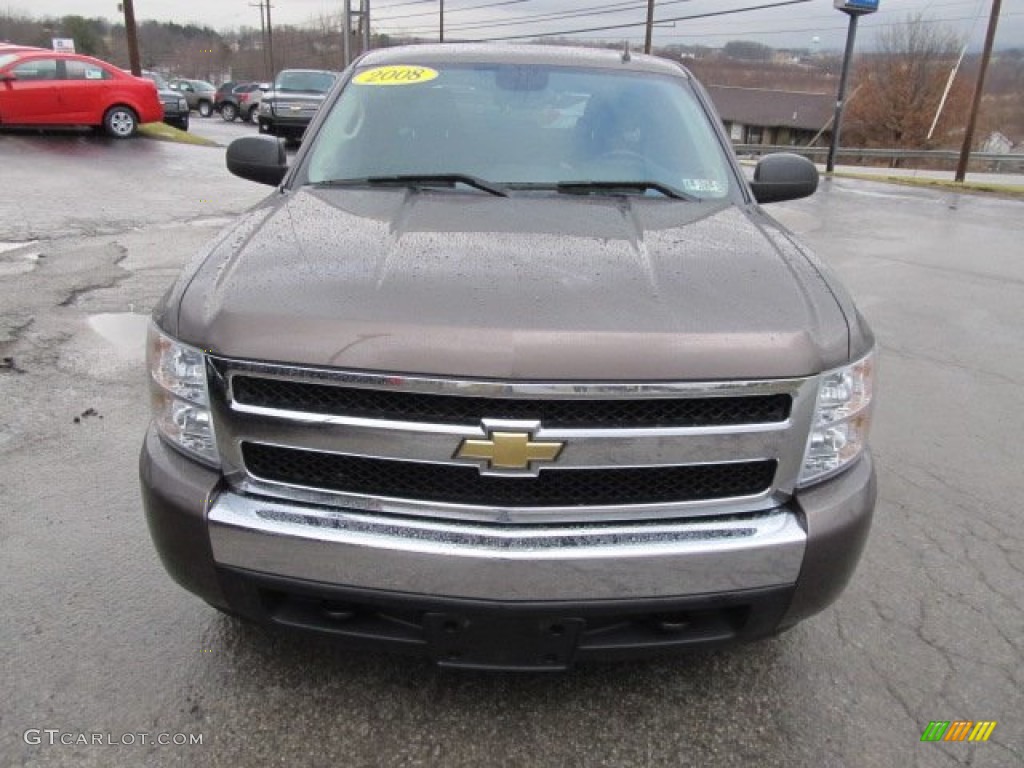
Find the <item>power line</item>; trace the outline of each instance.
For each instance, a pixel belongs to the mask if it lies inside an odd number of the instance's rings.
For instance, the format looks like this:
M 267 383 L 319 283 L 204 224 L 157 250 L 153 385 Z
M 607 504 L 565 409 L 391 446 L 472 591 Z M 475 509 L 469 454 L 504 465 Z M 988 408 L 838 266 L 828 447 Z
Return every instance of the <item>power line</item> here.
M 585 16 L 598 16 L 634 10 L 639 10 L 647 6 L 648 0 L 641 2 L 620 2 L 594 7 L 584 10 L 554 12 L 520 17 L 512 20 L 497 22 L 465 22 L 453 25 L 446 25 L 446 29 L 451 30 L 487 29 L 535 23 Z M 694 0 L 669 0 L 661 3 L 659 7 L 691 2 Z
M 501 0 L 498 2 L 493 2 L 462 8 L 448 9 L 447 15 L 460 12 L 502 6 L 520 4 L 526 2 L 530 2 L 533 0 Z M 381 18 L 378 10 L 376 17 L 383 21 L 393 21 L 401 19 L 428 16 L 433 16 L 437 13 L 432 10 L 416 13 L 406 14 Z
M 583 33 L 607 31 L 647 26 L 645 21 L 617 24 L 547 33 L 528 34 L 486 38 L 481 41 L 499 41 L 534 38 L 561 36 Z M 703 13 L 664 19 L 659 19 L 657 23 L 664 23 L 729 15 L 752 11 L 763 10 L 806 3 L 812 0 L 782 0 L 778 2 L 719 11 Z
M 749 30 L 725 32 L 690 33 L 671 33 L 662 36 L 670 38 L 703 38 L 730 37 L 735 39 L 740 35 L 759 36 L 781 34 L 795 34 L 809 32 L 819 32 L 840 31 L 847 30 L 846 26 L 816 26 L 814 27 L 792 28 L 769 30 Z M 958 16 L 916 20 L 892 21 L 877 21 L 863 24 L 860 30 L 878 30 L 894 26 L 904 26 L 912 24 L 931 24 L 971 20 L 977 19 L 973 16 Z M 1024 15 L 1024 12 L 1001 13 L 1003 17 Z
M 408 2 L 404 2 L 377 7 L 376 11 L 381 11 L 389 9 L 414 5 L 421 5 L 427 3 L 432 3 L 436 0 L 409 0 Z
M 507 21 L 483 23 L 479 22 L 465 22 L 458 24 L 446 25 L 446 31 L 490 29 L 528 24 L 582 16 L 609 15 L 618 11 L 640 10 L 645 2 L 617 2 L 592 7 L 585 11 L 565 11 L 531 15 Z M 692 32 L 659 34 L 659 37 L 673 39 L 737 37 L 743 35 L 772 35 L 840 31 L 847 28 L 838 26 L 807 27 L 760 30 L 735 30 L 728 32 Z M 545 33 L 541 32 L 498 37 L 482 38 L 495 41 L 549 37 L 596 31 L 604 31 L 643 26 L 643 22 L 613 24 L 585 29 Z M 810 0 L 790 0 L 790 2 L 778 3 L 656 20 L 656 24 L 715 17 L 729 14 L 768 9 Z M 388 32 L 415 36 L 435 34 L 434 27 L 386 25 Z M 977 20 L 977 15 L 923 19 L 918 22 L 927 24 Z M 905 21 L 883 21 L 876 16 L 873 23 L 863 25 L 865 30 L 875 30 L 890 26 L 902 26 L 911 22 Z M 929 2 L 926 7 L 946 7 L 976 4 L 977 0 L 953 0 L 953 2 Z M 692 0 L 668 0 L 659 6 L 671 5 Z M 805 22 L 815 18 L 826 19 L 833 16 L 802 17 Z M 1022 15 L 1018 12 L 1003 13 L 1002 17 Z M 452 14 L 458 10 L 473 10 L 469 8 L 446 11 Z

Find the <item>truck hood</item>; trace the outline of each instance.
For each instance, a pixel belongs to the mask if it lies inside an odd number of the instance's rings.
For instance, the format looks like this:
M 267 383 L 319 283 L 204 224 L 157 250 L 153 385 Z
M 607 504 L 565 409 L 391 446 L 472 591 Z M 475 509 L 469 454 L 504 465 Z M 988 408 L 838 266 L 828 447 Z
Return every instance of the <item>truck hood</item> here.
M 815 374 L 848 361 L 849 335 L 846 319 L 824 276 L 770 218 L 727 201 L 694 203 L 630 196 L 579 197 L 524 194 L 502 199 L 474 192 L 304 188 L 274 196 L 238 221 L 182 279 L 164 317 L 178 305 L 176 332 L 182 341 L 234 358 L 399 373 L 524 380 L 694 380 L 791 377 Z

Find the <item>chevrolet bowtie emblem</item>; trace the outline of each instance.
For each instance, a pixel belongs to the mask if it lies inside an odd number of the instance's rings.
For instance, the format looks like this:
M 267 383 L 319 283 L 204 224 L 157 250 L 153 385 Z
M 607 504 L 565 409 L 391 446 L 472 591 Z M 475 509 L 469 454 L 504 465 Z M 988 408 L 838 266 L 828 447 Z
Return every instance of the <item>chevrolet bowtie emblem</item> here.
M 532 462 L 543 461 L 553 461 L 558 458 L 566 443 L 560 442 L 531 441 L 532 435 L 528 432 L 493 431 L 489 435 L 489 439 L 464 439 L 457 450 L 455 457 L 461 459 L 469 459 L 487 462 L 486 468 L 492 470 L 530 470 Z

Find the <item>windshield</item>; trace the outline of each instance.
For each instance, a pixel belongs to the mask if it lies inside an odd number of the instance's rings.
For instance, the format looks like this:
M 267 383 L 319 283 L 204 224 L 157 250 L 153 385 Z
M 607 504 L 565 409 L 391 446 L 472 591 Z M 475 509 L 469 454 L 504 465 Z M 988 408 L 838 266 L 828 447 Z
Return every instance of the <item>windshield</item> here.
M 333 74 L 322 72 L 285 71 L 279 74 L 274 86 L 276 91 L 309 92 L 317 92 L 324 93 L 332 87 L 335 78 Z
M 143 72 L 143 77 L 153 82 L 161 90 L 169 90 L 169 83 L 159 73 L 153 72 Z
M 583 192 L 601 182 L 605 191 L 620 191 L 607 182 L 654 182 L 655 186 L 635 186 L 636 193 L 657 195 L 659 187 L 692 198 L 722 198 L 729 194 L 731 172 L 708 117 L 683 79 L 666 76 L 620 73 L 602 69 L 482 64 L 446 67 L 381 67 L 357 72 L 345 89 L 315 139 L 307 166 L 308 182 L 321 183 L 389 176 L 459 175 L 515 187 L 559 187 L 563 191 Z

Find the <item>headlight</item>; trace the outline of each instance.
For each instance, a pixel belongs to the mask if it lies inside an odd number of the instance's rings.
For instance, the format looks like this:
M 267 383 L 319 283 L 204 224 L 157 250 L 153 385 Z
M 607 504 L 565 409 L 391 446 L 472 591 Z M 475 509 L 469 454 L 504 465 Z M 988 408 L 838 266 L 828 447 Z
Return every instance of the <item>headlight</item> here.
M 261 102 L 259 108 L 260 113 L 265 114 L 272 114 L 272 106 L 271 102 L 265 100 Z
M 150 324 L 147 342 L 147 356 L 154 423 L 162 436 L 183 452 L 208 464 L 218 467 L 220 462 L 209 405 L 209 397 L 206 376 L 205 356 L 202 351 L 180 343 L 160 331 L 155 324 Z
M 183 111 L 188 111 L 188 102 L 184 99 L 180 99 L 178 102 L 178 108 Z
M 875 355 L 873 351 L 854 364 L 821 374 L 814 416 L 801 470 L 799 485 L 806 486 L 836 474 L 860 456 L 866 447 L 873 406 L 873 386 L 875 367 Z

